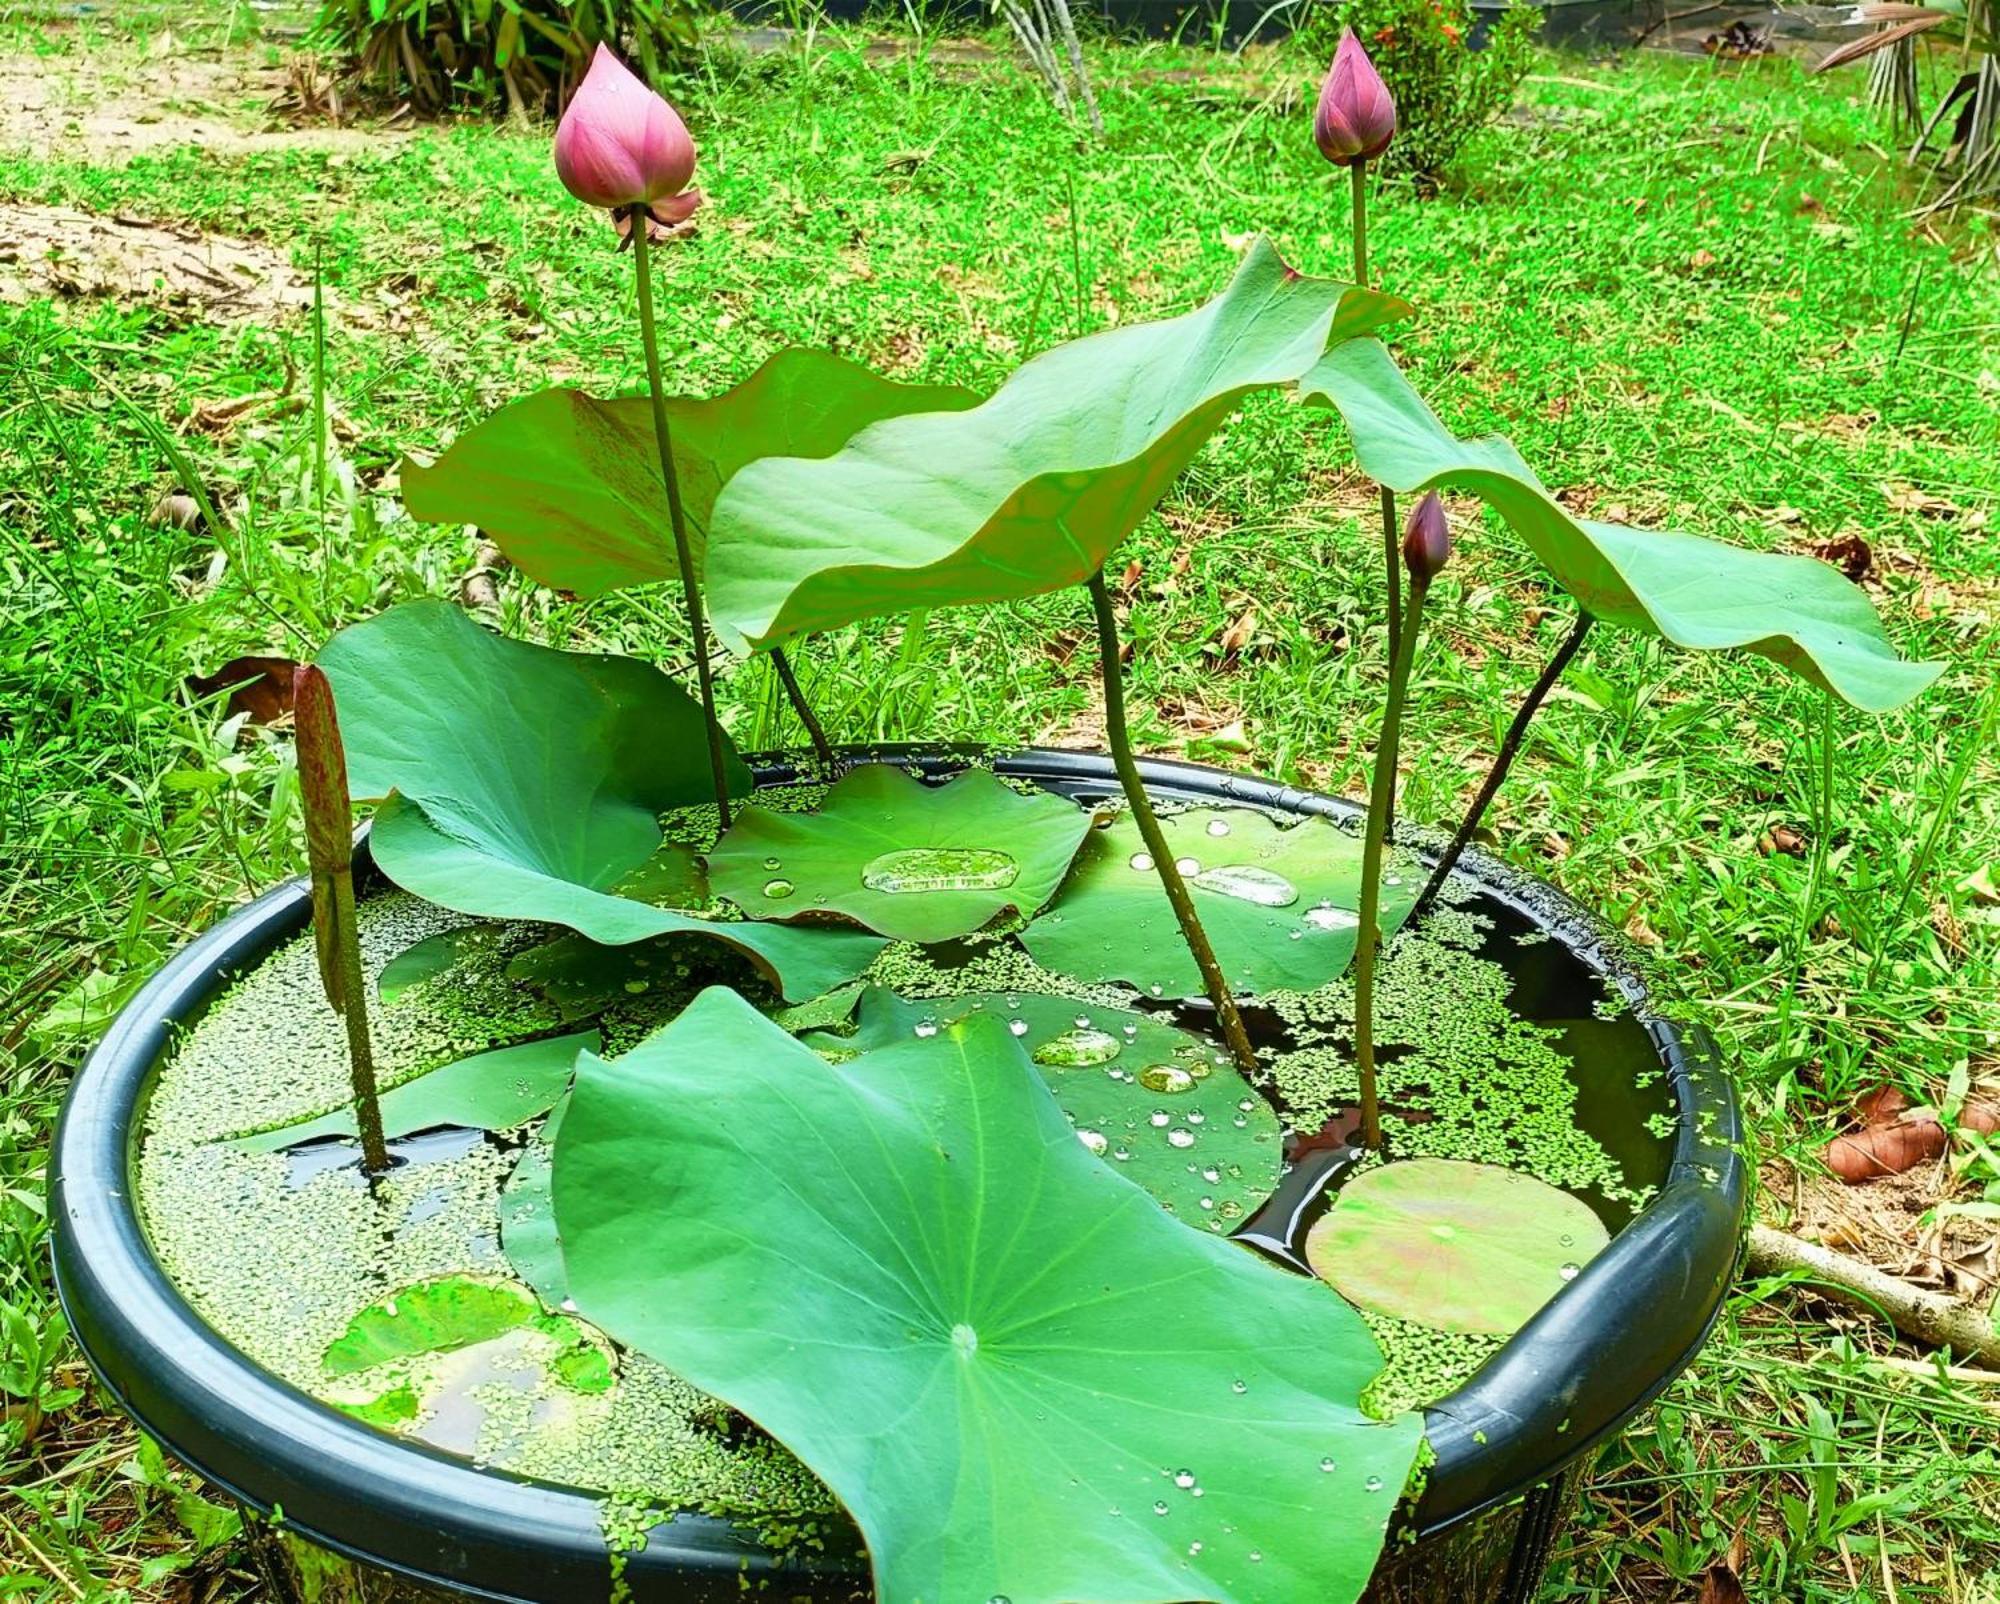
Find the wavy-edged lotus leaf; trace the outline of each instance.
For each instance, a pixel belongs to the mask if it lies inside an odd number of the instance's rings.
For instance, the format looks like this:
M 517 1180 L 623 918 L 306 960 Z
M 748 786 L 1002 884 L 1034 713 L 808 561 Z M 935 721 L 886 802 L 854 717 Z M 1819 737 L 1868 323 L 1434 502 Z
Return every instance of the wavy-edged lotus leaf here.
M 370 843 L 376 863 L 397 885 L 442 906 L 481 917 L 556 922 L 608 946 L 676 933 L 719 939 L 748 954 L 791 997 L 802 1000 L 855 977 L 874 958 L 882 943 L 859 934 L 739 924 L 660 909 L 617 891 L 660 855 L 662 812 L 713 800 L 700 707 L 655 669 L 636 660 L 562 652 L 495 636 L 443 601 L 419 601 L 400 606 L 338 633 L 319 656 L 337 697 L 355 794 L 387 798 L 377 811 Z M 731 790 L 749 791 L 752 777 L 732 749 L 727 758 Z
M 986 770 L 972 769 L 934 787 L 889 764 L 867 764 L 845 774 L 812 813 L 783 812 L 754 805 L 745 808 L 707 858 L 710 889 L 759 920 L 839 916 L 894 939 L 931 944 L 972 933 L 1008 913 L 1030 916 L 1057 890 L 1092 820 L 1074 801 L 1047 791 L 1024 796 Z
M 729 992 L 712 988 L 663 1030 L 614 1062 L 585 1059 L 554 1150 L 554 1195 L 572 1294 L 586 1319 L 757 1421 L 800 1457 L 843 1502 L 864 1532 L 882 1604 L 1004 1599 L 1352 1603 L 1367 1582 L 1421 1437 L 1416 1415 L 1372 1421 L 1358 1404 L 1381 1359 L 1360 1317 L 1321 1286 L 1166 1215 L 1146 1193 L 1088 1154 L 1006 1025 L 984 1013 L 842 1064 L 828 1063 Z
M 1073 999 L 1034 993 L 974 993 L 932 1001 L 911 1001 L 873 987 L 863 997 L 853 1034 L 816 1033 L 801 1038 L 816 1051 L 866 1053 L 900 1045 L 923 1032 L 936 1032 L 978 1013 L 1001 1020 L 1027 1052 L 1084 1145 L 1188 1223 L 1225 1233 L 1257 1210 L 1275 1187 L 1283 1161 L 1280 1123 L 1271 1105 L 1252 1091 L 1222 1049 L 1147 1013 L 1080 1004 Z
M 1331 1209 L 1309 1230 L 1306 1258 L 1317 1274 L 1362 1308 L 1435 1329 L 1502 1336 L 1514 1334 L 1609 1241 L 1604 1225 L 1587 1203 L 1535 1177 L 1497 1166 L 1431 1158 L 1390 1162 L 1359 1174 L 1340 1189 Z
M 431 599 L 403 603 L 336 633 L 317 657 L 335 691 L 353 795 L 380 800 L 395 791 L 421 806 L 443 831 L 505 840 L 510 857 L 541 863 L 582 884 L 603 886 L 647 860 L 660 842 L 659 814 L 713 799 L 701 707 L 657 668 L 633 658 L 562 651 L 493 634 L 450 603 Z M 751 774 L 731 747 L 726 752 L 727 780 L 734 795 L 751 790 Z
M 1505 436 L 1460 440 L 1447 431 L 1378 341 L 1361 338 L 1333 349 L 1300 385 L 1307 398 L 1332 402 L 1347 422 L 1362 469 L 1401 493 L 1451 486 L 1474 493 L 1501 515 L 1581 607 L 1603 622 L 1656 635 L 1685 648 L 1752 650 L 1866 711 L 1887 712 L 1922 691 L 1944 665 L 1899 659 L 1865 594 L 1831 566 L 1812 557 L 1752 551 L 1684 532 L 1639 530 L 1575 518 L 1550 495 Z
M 649 400 L 645 395 L 603 401 L 570 389 L 551 389 L 514 401 L 465 432 L 429 467 L 405 459 L 400 480 L 405 506 L 419 521 L 476 524 L 526 573 L 543 584 L 591 598 L 623 586 L 679 577 Z M 704 557 L 711 510 L 724 484 L 749 462 L 763 456 L 824 457 L 872 422 L 910 412 L 943 412 L 976 405 L 977 395 L 955 386 L 899 384 L 829 352 L 796 348 L 779 351 L 745 381 L 711 398 L 674 397 L 667 404 L 687 531 L 698 568 Z
M 502 840 L 471 841 L 455 837 L 435 826 L 423 811 L 397 795 L 377 809 L 369 844 L 376 863 L 396 884 L 443 906 L 488 917 L 539 921 L 567 926 L 589 942 L 608 947 L 648 941 L 659 936 L 699 936 L 726 944 L 751 960 L 788 1000 L 804 1001 L 856 978 L 886 945 L 882 938 L 856 931 L 698 917 L 580 884 L 505 854 L 512 843 Z
M 1362 842 L 1321 816 L 1285 826 L 1255 808 L 1200 808 L 1166 815 L 1161 820 L 1222 970 L 1235 991 L 1312 990 L 1333 980 L 1347 969 L 1356 947 Z M 1204 988 L 1151 858 L 1129 813 L 1089 836 L 1054 903 L 1019 938 L 1041 965 L 1084 981 L 1123 980 L 1157 996 L 1198 996 Z M 1391 867 L 1384 877 L 1380 923 L 1385 936 L 1398 929 L 1419 890 L 1416 879 Z
M 1408 313 L 1397 299 L 1342 283 L 1298 275 L 1260 238 L 1221 295 L 1183 316 L 1106 331 L 1056 348 L 1023 365 L 988 400 L 965 411 L 909 414 L 868 427 L 822 460 L 766 457 L 739 471 L 716 499 L 706 574 L 717 629 L 732 645 L 762 648 L 796 635 L 899 611 L 1017 599 L 1084 581 L 1137 526 L 1245 393 L 1299 381 L 1330 346 Z
M 488 1051 L 465 1057 L 422 1074 L 383 1093 L 379 1101 L 384 1136 L 390 1138 L 444 1126 L 500 1131 L 513 1130 L 552 1107 L 565 1091 L 579 1051 L 601 1046 L 599 1032 L 589 1030 Z M 252 1152 L 273 1152 L 322 1138 L 355 1135 L 358 1127 L 351 1106 L 315 1118 L 233 1139 L 233 1145 Z

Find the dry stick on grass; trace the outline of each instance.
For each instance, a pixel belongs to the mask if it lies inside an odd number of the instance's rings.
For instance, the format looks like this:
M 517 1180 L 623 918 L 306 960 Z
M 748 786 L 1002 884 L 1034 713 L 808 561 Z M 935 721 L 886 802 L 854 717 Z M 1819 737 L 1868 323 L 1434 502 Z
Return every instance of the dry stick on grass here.
M 294 711 L 300 788 L 310 869 L 317 954 L 322 983 L 330 1003 L 346 1022 L 356 1118 L 366 1169 L 372 1177 L 389 1169 L 368 1023 L 367 986 L 360 947 L 352 871 L 352 811 L 345 764 L 331 688 L 322 670 L 310 664 L 300 666 L 294 677 Z
M 1920 1289 L 1852 1258 L 1763 1225 L 1751 1226 L 1746 1270 L 1753 1275 L 1794 1275 L 1810 1282 L 1819 1293 L 1843 1304 L 1887 1319 L 1903 1334 L 1931 1346 L 1949 1346 L 1958 1355 L 2000 1367 L 2000 1335 L 1990 1318 L 1970 1305 L 1944 1295 Z

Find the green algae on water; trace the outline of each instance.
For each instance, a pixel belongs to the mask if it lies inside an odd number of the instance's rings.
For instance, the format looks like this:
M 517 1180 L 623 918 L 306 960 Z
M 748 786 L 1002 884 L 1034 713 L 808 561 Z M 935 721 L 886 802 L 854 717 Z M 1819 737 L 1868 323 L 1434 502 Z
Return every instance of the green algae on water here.
M 761 1436 L 736 1444 L 715 1430 L 715 1401 L 639 1354 L 619 1354 L 577 1318 L 542 1307 L 509 1266 L 500 1242 L 500 1194 L 522 1150 L 466 1132 L 464 1141 L 401 1144 L 407 1159 L 369 1189 L 345 1147 L 332 1148 L 332 1162 L 300 1166 L 298 1153 L 251 1154 L 224 1144 L 236 1132 L 319 1115 L 346 1101 L 345 1029 L 323 1000 L 310 932 L 281 947 L 218 999 L 172 1051 L 152 1093 L 136 1176 L 137 1200 L 160 1262 L 187 1301 L 231 1343 L 285 1380 L 374 1425 L 439 1443 L 481 1464 L 668 1509 L 807 1521 L 832 1514 L 833 1500 L 789 1453 Z M 542 926 L 498 926 L 491 948 L 482 945 L 377 1011 L 378 1062 L 388 1085 L 464 1056 L 561 1029 L 563 1013 L 506 978 L 507 963 L 551 934 Z M 366 1342 L 380 1362 L 332 1376 L 323 1362 L 362 1317 L 401 1290 L 467 1279 L 495 1293 L 488 1309 L 527 1315 L 481 1339 L 439 1345 L 436 1332 L 401 1355 L 382 1347 L 379 1322 Z M 370 977 L 415 943 L 471 922 L 397 892 L 366 899 L 358 922 Z M 460 1323 L 458 1336 L 478 1339 L 477 1321 Z

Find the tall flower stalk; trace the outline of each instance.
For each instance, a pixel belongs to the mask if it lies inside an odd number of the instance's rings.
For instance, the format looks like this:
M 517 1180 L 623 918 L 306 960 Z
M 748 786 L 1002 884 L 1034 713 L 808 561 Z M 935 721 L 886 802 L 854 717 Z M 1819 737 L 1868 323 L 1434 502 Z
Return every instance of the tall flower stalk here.
M 1120 640 L 1114 606 L 1101 568 L 1087 582 L 1095 614 L 1104 689 L 1106 733 L 1117 772 L 1130 809 L 1215 1010 L 1224 1041 L 1240 1068 L 1249 1072 L 1257 1069 L 1256 1057 L 1232 993 L 1211 946 L 1171 846 L 1151 806 L 1131 748 L 1123 692 Z
M 379 1106 L 352 873 L 352 811 L 344 755 L 331 688 L 322 669 L 305 664 L 294 675 L 294 711 L 297 754 L 311 888 L 317 957 L 323 988 L 331 1006 L 344 1018 L 348 1040 L 351 1086 L 365 1169 L 373 1176 L 385 1173 L 389 1164 Z
M 1386 150 L 1397 128 L 1394 100 L 1351 29 L 1344 29 L 1317 105 L 1314 128 L 1315 142 L 1327 161 L 1350 170 L 1352 269 L 1355 283 L 1365 289 L 1370 284 L 1367 229 L 1367 170 L 1369 161 Z M 1401 596 L 1395 492 L 1386 484 L 1379 487 L 1388 620 L 1388 651 L 1393 664 L 1400 646 Z
M 1411 511 L 1400 554 L 1409 579 L 1407 608 L 1401 624 L 1397 654 L 1393 660 L 1381 736 L 1376 753 L 1364 843 L 1355 974 L 1355 1042 L 1363 1142 L 1369 1150 L 1379 1150 L 1382 1144 L 1374 1034 L 1374 993 L 1380 944 L 1380 896 L 1382 868 L 1397 784 L 1401 726 L 1411 668 L 1419 638 L 1422 613 L 1429 586 L 1449 557 L 1449 532 L 1442 506 L 1435 491 L 1428 493 Z
M 663 98 L 648 88 L 600 43 L 589 70 L 566 109 L 555 139 L 554 162 L 564 186 L 583 203 L 609 211 L 623 240 L 634 251 L 640 328 L 654 427 L 704 717 L 716 803 L 722 829 L 732 823 L 722 734 L 715 706 L 708 633 L 673 452 L 659 350 L 651 271 L 651 249 L 656 240 L 694 215 L 703 197 L 690 187 L 696 163 L 695 146 L 682 119 Z
M 732 821 L 720 724 L 716 711 L 707 624 L 685 521 L 681 492 L 672 450 L 670 424 L 659 356 L 650 267 L 649 219 L 635 216 L 630 235 L 636 267 L 639 316 L 656 442 L 668 498 L 671 525 L 705 723 L 712 779 L 721 828 L 727 831 Z

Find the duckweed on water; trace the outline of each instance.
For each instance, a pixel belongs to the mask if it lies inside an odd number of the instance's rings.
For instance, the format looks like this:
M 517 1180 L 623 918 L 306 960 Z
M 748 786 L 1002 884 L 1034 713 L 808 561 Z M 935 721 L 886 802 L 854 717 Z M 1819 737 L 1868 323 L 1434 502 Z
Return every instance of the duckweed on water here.
M 1404 933 L 1385 951 L 1377 974 L 1376 1037 L 1389 1056 L 1396 1108 L 1383 1112 L 1394 1152 L 1524 1168 L 1571 1192 L 1594 1188 L 1607 1198 L 1635 1204 L 1645 1201 L 1607 1152 L 1576 1121 L 1577 1092 L 1558 1029 L 1519 1018 L 1508 1005 L 1514 979 L 1501 964 L 1475 954 L 1491 925 L 1483 915 L 1448 906 L 1431 915 L 1419 930 Z M 1302 1128 L 1323 1122 L 1359 1093 L 1350 1050 L 1354 988 L 1345 978 L 1310 994 L 1280 993 L 1264 999 L 1301 1045 L 1270 1063 L 1272 1080 Z
M 1463 1385 L 1505 1343 L 1503 1338 L 1477 1334 L 1443 1332 L 1363 1309 L 1360 1315 L 1375 1337 L 1385 1359 L 1385 1368 L 1362 1393 L 1362 1408 L 1374 1418 L 1388 1419 L 1405 1410 L 1423 1407 Z
M 343 1024 L 324 1004 L 309 934 L 284 946 L 228 992 L 189 1033 L 160 1075 L 137 1179 L 140 1206 L 161 1262 L 188 1302 L 226 1338 L 292 1384 L 382 1424 L 440 1437 L 479 1462 L 560 1483 L 633 1494 L 636 1508 L 684 1508 L 802 1520 L 832 1512 L 831 1499 L 792 1457 L 765 1439 L 730 1444 L 714 1431 L 715 1402 L 638 1354 L 619 1355 L 616 1386 L 590 1391 L 592 1364 L 573 1341 L 535 1321 L 449 1352 L 406 1355 L 334 1378 L 323 1361 L 363 1313 L 397 1290 L 469 1275 L 490 1286 L 518 1286 L 498 1242 L 498 1196 L 517 1154 L 485 1140 L 396 1168 L 370 1194 L 353 1163 L 326 1166 L 294 1186 L 287 1154 L 250 1154 L 219 1144 L 236 1130 L 314 1115 L 342 1101 L 346 1081 Z M 548 932 L 510 927 L 494 945 L 377 1011 L 383 1077 L 393 1084 L 460 1056 L 558 1027 L 555 1011 L 505 980 L 507 959 Z M 395 893 L 364 903 L 359 926 L 371 975 L 414 942 L 468 921 Z
M 834 1504 L 802 1466 L 762 1435 L 725 1439 L 715 1402 L 641 1356 L 613 1351 L 573 1320 L 543 1310 L 515 1277 L 499 1242 L 499 1196 L 522 1151 L 491 1143 L 417 1145 L 371 1198 L 348 1154 L 251 1154 L 216 1145 L 241 1131 L 321 1115 L 347 1101 L 344 1031 L 322 998 L 309 937 L 285 946 L 234 986 L 181 1043 L 157 1083 L 137 1190 L 163 1264 L 193 1305 L 227 1337 L 285 1378 L 374 1423 L 434 1440 L 496 1467 L 617 1495 L 606 1527 L 618 1552 L 634 1552 L 661 1510 L 680 1508 L 749 1516 L 779 1532 L 819 1534 Z M 759 999 L 795 1031 L 844 1024 L 861 987 L 785 1011 L 749 969 L 708 943 L 611 954 L 540 926 L 479 924 L 396 892 L 369 899 L 360 919 L 365 960 L 373 975 L 423 941 L 423 961 L 406 962 L 377 1018 L 379 1070 L 388 1087 L 472 1053 L 555 1032 L 594 1014 L 613 1056 L 643 1040 L 718 977 Z M 1556 1031 L 1512 1016 L 1508 971 L 1479 955 L 1490 929 L 1481 915 L 1447 903 L 1385 954 L 1379 1017 L 1406 1108 L 1430 1118 L 1394 1126 L 1398 1151 L 1533 1166 L 1559 1185 L 1631 1198 L 1610 1158 L 1574 1123 L 1575 1091 Z M 1043 968 L 1007 937 L 990 933 L 933 951 L 892 943 L 867 976 L 911 999 L 944 999 L 972 992 L 1043 994 L 1073 1001 L 1078 1019 L 1146 1001 L 1122 984 L 1082 984 Z M 329 1373 L 323 1359 L 390 1293 L 466 1277 L 537 1313 L 494 1332 Z M 1317 992 L 1257 998 L 1286 1027 L 1289 1049 L 1269 1060 L 1269 1082 L 1305 1129 L 1352 1097 L 1351 988 L 1339 982 Z M 1366 1400 L 1381 1415 L 1428 1402 L 1458 1386 L 1501 1345 L 1497 1339 L 1443 1334 L 1368 1313 L 1388 1365 Z M 1185 1064 L 1155 1054 L 1133 1072 L 1143 1090 L 1175 1108 L 1194 1081 Z M 669 821 L 669 836 L 702 843 L 714 830 L 693 808 Z M 1103 1016 L 1044 1047 L 1089 1049 Z M 826 788 L 804 784 L 785 802 L 806 806 Z

